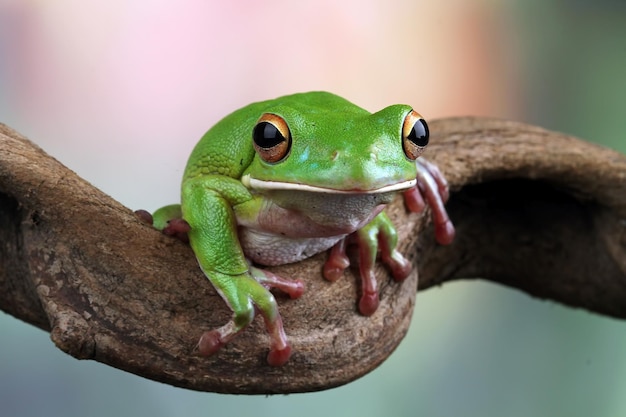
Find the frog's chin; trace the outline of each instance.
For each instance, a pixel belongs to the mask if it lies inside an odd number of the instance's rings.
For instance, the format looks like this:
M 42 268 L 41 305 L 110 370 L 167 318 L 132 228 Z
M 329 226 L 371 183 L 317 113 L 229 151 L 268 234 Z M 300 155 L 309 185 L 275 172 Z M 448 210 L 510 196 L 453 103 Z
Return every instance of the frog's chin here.
M 242 183 L 248 188 L 261 191 L 262 190 L 301 191 L 316 193 L 339 194 L 372 194 L 396 192 L 406 190 L 415 186 L 417 181 L 413 179 L 386 185 L 381 187 L 369 189 L 358 188 L 350 189 L 341 189 L 322 187 L 296 183 L 260 180 L 252 177 L 248 174 L 241 178 Z

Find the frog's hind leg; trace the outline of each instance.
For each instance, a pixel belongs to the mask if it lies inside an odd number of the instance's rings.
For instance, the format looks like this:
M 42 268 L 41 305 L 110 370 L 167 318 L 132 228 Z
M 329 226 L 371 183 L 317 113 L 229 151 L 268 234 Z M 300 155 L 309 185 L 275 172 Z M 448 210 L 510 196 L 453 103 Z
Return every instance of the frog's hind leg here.
M 225 300 L 234 313 L 232 320 L 222 327 L 206 332 L 202 335 L 198 344 L 199 354 L 207 356 L 213 354 L 226 344 L 251 323 L 255 315 L 255 306 L 261 314 L 270 337 L 270 351 L 267 357 L 267 362 L 273 366 L 283 365 L 289 359 L 291 352 L 283 326 L 282 321 L 275 298 L 263 285 L 246 273 L 235 276 L 212 272 L 209 275 L 212 283 Z M 304 287 L 300 284 L 300 290 L 297 284 L 292 285 L 290 289 L 294 295 L 301 294 Z

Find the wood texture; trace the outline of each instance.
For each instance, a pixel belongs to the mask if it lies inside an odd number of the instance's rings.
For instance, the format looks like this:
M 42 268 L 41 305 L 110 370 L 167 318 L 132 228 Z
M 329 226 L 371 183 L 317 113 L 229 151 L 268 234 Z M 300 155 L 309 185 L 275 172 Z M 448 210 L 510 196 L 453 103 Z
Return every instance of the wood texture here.
M 394 283 L 382 267 L 378 271 L 382 305 L 371 318 L 357 314 L 358 284 L 353 271 L 333 284 L 320 277 L 325 254 L 296 264 L 273 268 L 279 274 L 305 279 L 308 289 L 300 300 L 278 297 L 286 330 L 295 351 L 287 365 L 275 369 L 266 365 L 267 339 L 260 319 L 218 354 L 206 359 L 194 353 L 194 346 L 203 331 L 224 324 L 231 314 L 200 271 L 189 247 L 142 224 L 131 211 L 99 191 L 7 126 L 0 124 L 0 309 L 50 332 L 52 340 L 62 350 L 80 359 L 93 359 L 145 377 L 194 390 L 245 394 L 315 391 L 347 383 L 374 369 L 392 353 L 408 329 L 418 284 L 416 272 L 403 284 Z M 427 215 L 407 214 L 400 198 L 387 209 L 399 230 L 402 251 L 417 265 L 420 290 L 460 278 L 483 278 L 518 288 L 535 296 L 619 318 L 626 318 L 626 158 L 621 154 L 560 134 L 518 123 L 478 118 L 460 118 L 431 121 L 432 140 L 426 156 L 438 164 L 451 183 L 452 195 L 448 208 L 458 231 L 454 244 L 445 247 L 435 244 Z

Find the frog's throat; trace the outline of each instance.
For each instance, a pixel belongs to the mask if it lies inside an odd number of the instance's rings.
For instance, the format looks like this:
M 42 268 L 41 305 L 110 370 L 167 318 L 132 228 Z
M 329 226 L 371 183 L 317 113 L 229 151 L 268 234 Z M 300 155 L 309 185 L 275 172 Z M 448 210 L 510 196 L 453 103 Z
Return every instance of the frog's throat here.
M 345 190 L 321 187 L 297 183 L 269 181 L 266 181 L 253 178 L 249 175 L 246 175 L 241 178 L 242 183 L 249 189 L 264 190 L 282 190 L 303 191 L 321 193 L 344 194 L 372 194 L 385 193 L 406 190 L 415 186 L 418 180 L 413 179 L 392 184 L 379 188 L 370 190 L 364 189 L 355 189 Z

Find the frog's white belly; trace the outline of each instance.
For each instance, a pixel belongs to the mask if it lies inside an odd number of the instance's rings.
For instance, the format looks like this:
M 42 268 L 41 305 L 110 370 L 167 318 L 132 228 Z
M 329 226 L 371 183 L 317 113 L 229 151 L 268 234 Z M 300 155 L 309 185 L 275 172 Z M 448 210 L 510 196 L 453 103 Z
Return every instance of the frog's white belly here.
M 364 226 L 383 210 L 385 205 L 391 201 L 396 193 L 369 193 L 341 194 L 300 192 L 291 190 L 267 193 L 263 206 L 253 221 L 239 221 L 239 239 L 243 250 L 247 257 L 257 263 L 265 265 L 277 265 L 300 261 L 328 249 L 340 240 Z
M 285 264 L 299 261 L 305 259 L 330 248 L 341 239 L 343 239 L 345 235 L 321 238 L 290 238 L 261 231 L 250 229 L 241 229 L 239 233 L 240 244 L 247 258 L 256 263 L 269 266 Z

